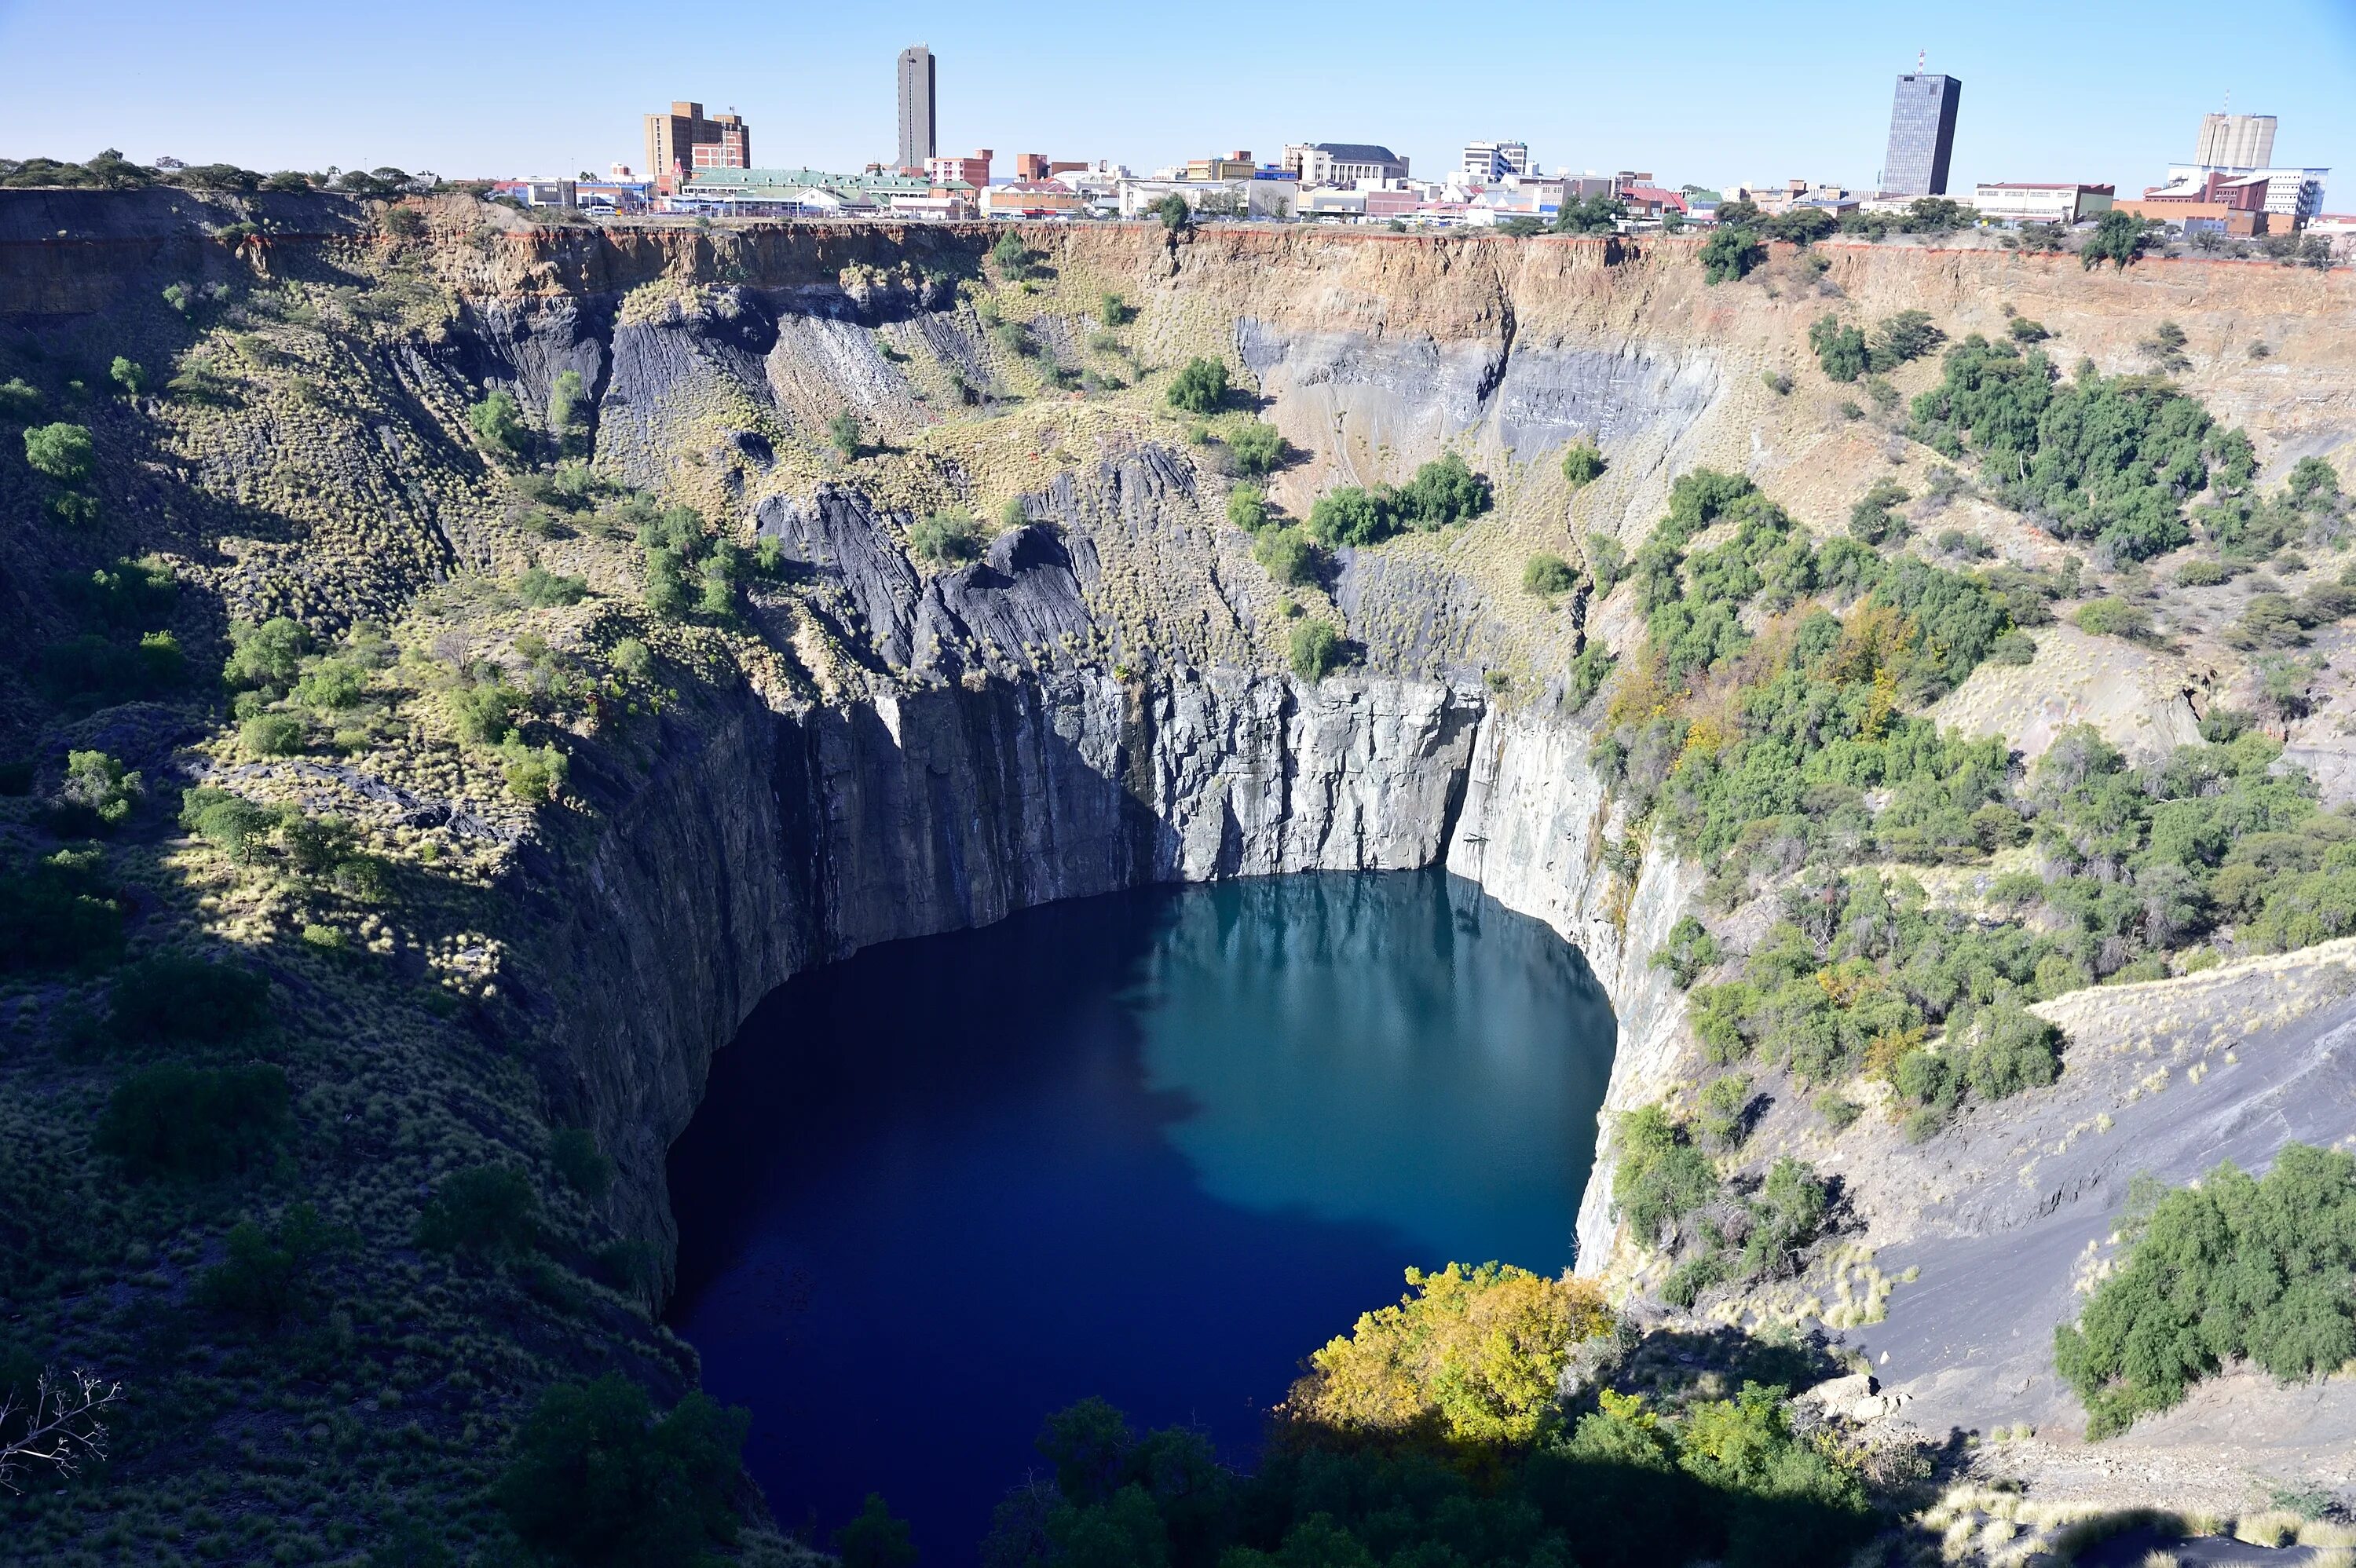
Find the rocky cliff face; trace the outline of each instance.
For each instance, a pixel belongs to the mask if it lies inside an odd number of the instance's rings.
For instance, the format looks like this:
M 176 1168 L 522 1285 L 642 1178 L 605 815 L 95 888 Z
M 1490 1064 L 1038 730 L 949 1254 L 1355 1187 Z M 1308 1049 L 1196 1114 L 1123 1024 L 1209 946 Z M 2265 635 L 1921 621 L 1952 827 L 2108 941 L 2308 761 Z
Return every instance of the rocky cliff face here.
M 1321 869 L 1391 869 L 1443 863 L 1582 946 L 1622 1014 L 1622 1068 L 1612 1104 L 1632 1104 L 1659 1072 L 1676 1030 L 1676 995 L 1644 961 L 1680 907 L 1683 872 L 1653 856 L 1632 880 L 1611 871 L 1601 850 L 1608 812 L 1575 724 L 1499 710 L 1482 693 L 1439 683 L 1340 677 L 1310 686 L 1284 677 L 1191 670 L 1147 684 L 1088 672 L 928 691 L 797 714 L 772 710 L 752 693 L 677 730 L 665 761 L 562 878 L 570 917 L 548 930 L 537 965 L 559 1018 L 567 1091 L 623 1167 L 632 1228 L 669 1241 L 674 1233 L 663 1187 L 663 1156 L 699 1101 L 709 1061 L 766 992 L 800 970 L 873 943 L 979 925 L 1034 904 L 1161 881 Z M 1581 1257 L 1603 1258 L 1610 1227 L 1592 1198 L 1580 1225 Z

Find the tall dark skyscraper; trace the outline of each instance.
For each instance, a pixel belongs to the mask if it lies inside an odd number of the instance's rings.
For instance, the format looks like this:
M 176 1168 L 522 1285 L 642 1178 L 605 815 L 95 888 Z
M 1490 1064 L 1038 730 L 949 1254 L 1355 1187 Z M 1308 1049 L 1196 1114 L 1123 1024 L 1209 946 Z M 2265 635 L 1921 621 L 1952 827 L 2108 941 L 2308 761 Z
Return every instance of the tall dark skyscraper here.
M 902 50 L 897 60 L 898 128 L 898 167 L 920 169 L 937 152 L 936 89 L 936 62 L 927 47 L 920 44 Z
M 1949 76 L 1917 72 L 1898 77 L 1881 184 L 1884 193 L 1920 196 L 1946 194 L 1950 162 L 1960 95 L 1960 80 Z

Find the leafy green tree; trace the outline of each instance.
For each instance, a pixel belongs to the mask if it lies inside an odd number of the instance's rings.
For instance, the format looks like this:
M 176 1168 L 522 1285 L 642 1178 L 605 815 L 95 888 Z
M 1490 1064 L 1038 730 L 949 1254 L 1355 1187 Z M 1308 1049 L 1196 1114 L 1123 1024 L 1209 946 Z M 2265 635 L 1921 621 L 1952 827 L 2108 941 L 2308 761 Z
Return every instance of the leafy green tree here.
M 648 609 L 659 618 L 676 619 L 686 612 L 688 597 L 682 559 L 679 551 L 663 545 L 648 547 L 644 552 L 647 580 L 645 597 Z
M 310 634 L 300 623 L 281 615 L 258 624 L 233 621 L 230 627 L 231 651 L 223 667 L 222 679 L 233 690 L 256 690 L 273 699 L 288 693 L 301 677 L 301 658 L 310 648 Z
M 1971 206 L 1950 197 L 1927 196 L 1918 197 L 1909 205 L 1902 218 L 1905 231 L 1940 237 L 1962 229 L 1976 227 L 1978 221 L 1978 212 Z
M 892 1515 L 883 1497 L 871 1492 L 866 1499 L 861 1515 L 835 1534 L 836 1553 L 844 1568 L 908 1568 L 919 1560 L 907 1522 Z
M 1532 554 L 1526 563 L 1522 581 L 1525 592 L 1542 597 L 1549 597 L 1572 591 L 1577 583 L 1577 573 L 1568 561 L 1558 555 L 1544 551 Z
M 1198 357 L 1188 361 L 1179 371 L 1165 394 L 1170 407 L 1200 416 L 1209 416 L 1224 404 L 1229 389 L 1228 371 L 1223 361 Z
M 269 984 L 262 976 L 235 965 L 166 953 L 128 966 L 117 975 L 112 990 L 109 1031 L 125 1042 L 221 1043 L 235 1040 L 269 1021 Z
M 1273 528 L 1260 532 L 1253 543 L 1253 556 L 1274 582 L 1286 587 L 1302 587 L 1317 582 L 1320 573 L 1320 560 L 1314 545 L 1301 530 L 1294 528 Z
M 1920 310 L 1905 310 L 1884 319 L 1875 327 L 1869 354 L 1869 368 L 1880 374 L 1935 351 L 1945 340 L 1945 334 L 1933 324 L 1927 313 Z
M 0 383 L 0 418 L 27 422 L 38 413 L 44 400 L 39 390 L 17 377 L 12 377 Z
M 115 356 L 110 367 L 110 378 L 128 395 L 136 396 L 145 392 L 150 385 L 148 374 L 144 366 L 123 356 Z
M 1740 281 L 1765 260 L 1765 251 L 1753 230 L 1740 227 L 1729 227 L 1722 214 L 1719 225 L 1704 242 L 1700 253 L 1707 283 L 1713 286 L 1722 282 Z
M 468 407 L 467 421 L 480 440 L 512 455 L 520 455 L 530 451 L 532 434 L 522 420 L 522 410 L 513 395 L 504 389 L 494 389 L 481 400 Z
M 2092 271 L 2106 259 L 2122 271 L 2140 258 L 2150 242 L 2152 225 L 2140 216 L 2115 207 L 2099 215 L 2094 230 L 2083 243 L 2079 252 L 2083 269 Z
M 1821 208 L 1802 206 L 1793 208 L 1764 219 L 1762 228 L 1768 238 L 1806 247 L 1832 234 L 1838 226 L 1837 217 Z
M 84 426 L 65 421 L 27 429 L 22 435 L 27 460 L 32 468 L 60 485 L 75 489 L 88 483 L 95 469 L 95 450 L 90 431 Z
M 100 1117 L 93 1142 L 100 1152 L 114 1158 L 134 1180 L 170 1175 L 204 1180 L 243 1171 L 293 1132 L 288 1087 L 284 1071 L 271 1064 L 206 1070 L 167 1062 L 142 1070 L 117 1085 Z
M 1312 683 L 1322 680 L 1342 664 L 1344 653 L 1342 637 L 1330 622 L 1311 617 L 1295 624 L 1290 635 L 1289 654 L 1291 669 L 1299 678 Z
M 1720 1184 L 1708 1159 L 1661 1105 L 1644 1105 L 1621 1117 L 1619 1126 L 1620 1152 L 1613 1174 L 1613 1206 L 1643 1245 L 1656 1246 L 1672 1223 L 1718 1199 Z
M 235 864 L 249 864 L 260 855 L 262 837 L 269 830 L 273 820 L 268 813 L 235 794 L 206 785 L 184 790 L 179 824 L 218 848 Z
M 512 1440 L 509 1464 L 491 1490 L 513 1530 L 528 1548 L 553 1561 L 587 1568 L 687 1568 L 709 1561 L 709 1549 L 734 1544 L 739 1529 L 731 1499 L 741 1472 L 741 1451 L 750 1417 L 742 1410 L 724 1410 L 704 1393 L 690 1392 L 671 1412 L 656 1419 L 645 1390 L 616 1372 L 588 1383 L 558 1385 L 542 1395 Z
M 548 424 L 558 442 L 569 449 L 581 433 L 585 422 L 583 411 L 587 395 L 585 380 L 579 371 L 567 369 L 559 373 L 553 380 L 548 403 Z M 407 208 L 393 208 L 394 212 L 408 212 Z
M 1181 195 L 1172 191 L 1151 204 L 1148 209 L 1163 226 L 1167 233 L 1173 237 L 1191 228 L 1194 218 L 1193 210 Z
M 142 773 L 126 770 L 121 762 L 98 750 L 70 750 L 67 770 L 57 799 L 59 805 L 74 821 L 110 830 L 123 821 L 145 794 Z
M 551 1138 L 551 1159 L 559 1175 L 572 1189 L 595 1202 L 610 1189 L 614 1175 L 614 1162 L 598 1148 L 593 1134 L 582 1127 L 559 1128 Z
M 266 1331 L 307 1314 L 318 1299 L 313 1272 L 319 1260 L 350 1243 L 351 1232 L 328 1224 L 316 1205 L 306 1202 L 291 1206 L 273 1231 L 249 1219 L 237 1223 L 226 1236 L 226 1261 L 206 1271 L 198 1283 L 197 1296 L 209 1309 L 245 1319 Z
M 911 544 L 918 557 L 943 567 L 955 567 L 980 560 L 983 552 L 983 537 L 979 523 L 964 508 L 953 506 L 928 514 L 911 528 Z
M 102 966 L 120 958 L 125 905 L 102 872 L 103 858 L 97 850 L 61 849 L 21 869 L 0 863 L 0 971 Z
M 1911 493 L 1892 480 L 1877 480 L 1852 507 L 1849 522 L 1850 535 L 1867 544 L 1878 546 L 1893 536 L 1903 539 L 1907 524 L 1895 514 L 1895 508 L 1911 499 Z
M 2228 1163 L 2213 1168 L 2199 1186 L 2168 1191 L 2142 1216 L 2131 1216 L 2123 1264 L 2096 1286 L 2078 1322 L 2055 1328 L 2055 1365 L 2087 1406 L 2091 1437 L 2123 1432 L 2137 1416 L 2179 1403 L 2191 1384 L 2233 1360 L 2244 1358 L 2284 1382 L 2324 1375 L 2356 1355 L 2356 1163 L 2348 1153 L 2285 1145 L 2266 1176 L 2254 1179 Z
M 528 606 L 541 608 L 575 604 L 586 596 L 588 589 L 585 578 L 552 573 L 539 566 L 526 568 L 517 581 L 517 596 Z
M 1264 489 L 1256 485 L 1238 484 L 1230 490 L 1226 508 L 1229 522 L 1248 533 L 1257 533 L 1269 519 Z
M 1580 489 L 1601 475 L 1608 465 L 1592 438 L 1582 438 L 1569 443 L 1565 447 L 1561 462 L 1561 470 L 1565 479 L 1573 490 Z
M 523 1172 L 503 1165 L 464 1169 L 446 1179 L 423 1209 L 417 1228 L 418 1245 L 431 1250 L 501 1257 L 530 1251 L 538 1240 L 538 1198 Z
M 1098 308 L 1098 318 L 1101 325 L 1108 330 L 1116 329 L 1127 324 L 1131 318 L 1134 313 L 1119 293 L 1106 291 L 1100 297 Z
M 1240 427 L 1227 437 L 1226 443 L 1238 469 L 1247 475 L 1265 475 L 1282 464 L 1287 452 L 1286 443 L 1274 424 L 1255 420 Z
M 1858 380 L 1870 366 L 1867 337 L 1860 327 L 1842 325 L 1836 316 L 1828 313 L 1811 325 L 1808 341 L 1828 379 L 1847 384 Z
M 1619 221 L 1627 215 L 1624 200 L 1608 194 L 1597 194 L 1582 197 L 1567 198 L 1560 206 L 1554 227 L 1558 232 L 1574 234 L 1607 234 L 1616 232 Z

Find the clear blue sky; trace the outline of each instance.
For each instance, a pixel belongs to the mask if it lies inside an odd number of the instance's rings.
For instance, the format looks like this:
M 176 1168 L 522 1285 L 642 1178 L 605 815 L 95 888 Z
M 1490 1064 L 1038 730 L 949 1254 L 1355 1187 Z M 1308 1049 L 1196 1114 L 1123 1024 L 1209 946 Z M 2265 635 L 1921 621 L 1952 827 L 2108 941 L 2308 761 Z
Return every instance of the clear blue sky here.
M 1151 166 L 1237 147 L 1271 161 L 1287 140 L 1380 141 L 1436 175 L 1471 138 L 1525 139 L 1544 167 L 1648 169 L 1672 184 L 1805 177 L 1869 185 L 1880 160 L 1893 79 L 1921 49 L 1965 84 L 1953 179 L 2088 179 L 2139 187 L 2191 155 L 2200 112 L 2222 105 L 2280 116 L 2276 163 L 2338 166 L 2331 208 L 2356 210 L 2356 0 L 2249 0 L 2242 5 L 1994 0 L 1932 6 L 1675 0 L 1600 6 L 1506 3 L 1460 8 L 1398 4 L 962 5 L 625 5 L 596 0 L 375 5 L 0 0 L 0 155 L 82 157 L 110 144 L 144 162 L 163 155 L 262 168 L 397 165 L 455 176 L 567 173 L 640 161 L 640 115 L 683 97 L 748 117 L 759 163 L 841 168 L 893 155 L 893 57 L 905 43 L 926 41 L 938 58 L 941 150 L 1029 151 Z

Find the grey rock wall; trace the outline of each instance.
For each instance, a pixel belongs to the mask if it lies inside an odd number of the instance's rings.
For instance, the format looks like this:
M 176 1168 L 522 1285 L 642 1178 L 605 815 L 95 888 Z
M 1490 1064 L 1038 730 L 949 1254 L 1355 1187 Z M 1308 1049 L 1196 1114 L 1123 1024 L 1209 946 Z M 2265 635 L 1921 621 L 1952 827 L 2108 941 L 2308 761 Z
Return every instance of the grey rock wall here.
M 1569 723 L 1495 713 L 1477 689 L 1415 680 L 1335 677 L 1317 684 L 1237 670 L 1180 671 L 1148 685 L 1091 670 L 915 692 L 798 716 L 773 711 L 746 691 L 712 714 L 680 720 L 654 774 L 562 874 L 563 917 L 547 927 L 537 966 L 552 1006 L 550 1073 L 562 1112 L 587 1123 L 622 1167 L 621 1218 L 636 1233 L 673 1242 L 662 1162 L 699 1102 L 709 1063 L 764 994 L 798 972 L 877 942 L 980 925 L 1039 903 L 1158 882 L 1319 869 L 1408 869 L 1443 862 L 1582 945 L 1622 1012 L 1623 1042 L 1650 1051 L 1674 1029 L 1674 997 L 1642 962 L 1682 893 L 1667 863 L 1647 863 L 1620 928 L 1609 878 L 1596 870 L 1601 794 L 1583 762 L 1587 738 Z M 1600 1253 L 1582 1218 L 1582 1253 Z

